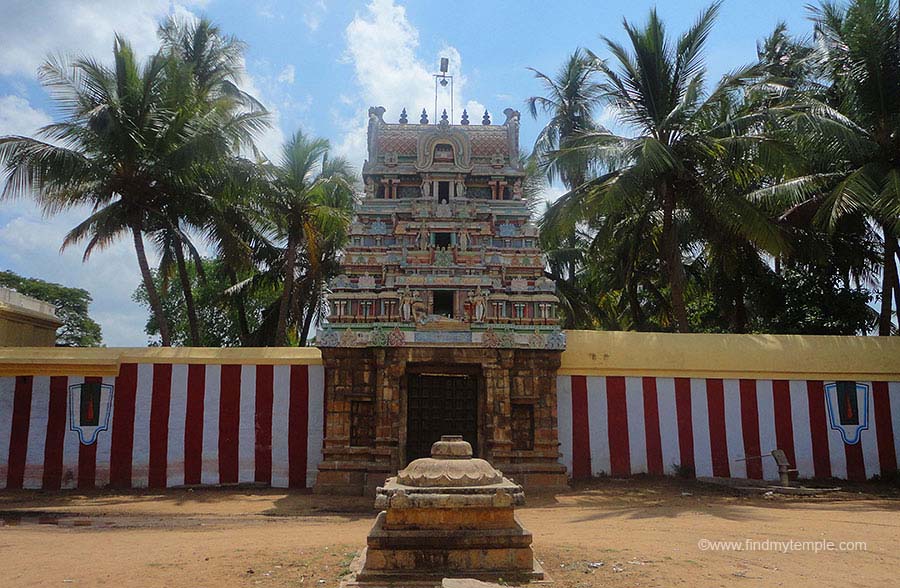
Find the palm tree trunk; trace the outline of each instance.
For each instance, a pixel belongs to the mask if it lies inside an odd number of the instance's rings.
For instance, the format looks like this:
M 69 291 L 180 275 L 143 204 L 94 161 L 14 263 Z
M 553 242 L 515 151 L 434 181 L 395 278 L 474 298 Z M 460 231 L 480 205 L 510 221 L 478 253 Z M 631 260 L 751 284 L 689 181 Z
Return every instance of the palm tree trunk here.
M 195 304 L 182 246 L 181 242 L 176 240 L 174 246 L 179 277 L 185 302 L 188 317 L 191 345 L 198 348 L 201 344 L 199 325 Z
M 147 260 L 140 227 L 135 224 L 131 227 L 135 249 L 141 271 L 145 289 L 152 309 L 157 321 L 161 339 L 162 346 L 171 346 L 171 339 L 167 321 L 162 306 L 160 298 L 153 281 L 153 277 Z
M 310 297 L 307 313 L 303 324 L 300 339 L 300 346 L 306 346 L 312 322 L 318 306 L 317 302 L 318 300 L 318 291 L 316 288 Z
M 895 264 L 893 289 L 894 303 L 894 308 L 898 321 L 898 326 L 900 326 L 900 272 Z M 900 244 L 897 240 L 892 239 L 895 257 L 895 260 L 900 261 Z
M 892 296 L 893 286 L 897 278 L 897 267 L 895 261 L 895 255 L 896 241 L 891 236 L 888 228 L 883 225 L 882 229 L 884 237 L 883 254 L 883 272 L 881 288 L 881 305 L 879 319 L 879 336 L 890 336 L 892 328 Z
M 667 183 L 663 182 L 658 187 L 663 204 L 663 228 L 662 233 L 664 264 L 667 268 L 669 280 L 671 303 L 676 328 L 678 332 L 689 332 L 684 293 L 684 273 L 676 231 L 674 224 L 674 214 L 676 203 L 674 191 Z
M 644 319 L 640 304 L 635 277 L 632 274 L 625 284 L 625 289 L 628 301 L 630 312 L 632 316 L 632 329 L 639 331 L 644 330 Z
M 242 345 L 247 345 L 250 337 L 249 326 L 247 319 L 244 294 L 242 291 L 235 294 L 235 305 L 237 313 L 239 333 Z M 226 271 L 231 286 L 234 287 L 238 282 L 236 273 L 230 266 Z
M 279 306 L 279 312 L 275 335 L 277 346 L 286 346 L 287 342 L 287 335 L 286 331 L 287 323 L 287 319 L 294 282 L 295 269 L 297 249 L 296 240 L 291 230 L 288 237 L 284 274 L 284 281 L 283 290 Z

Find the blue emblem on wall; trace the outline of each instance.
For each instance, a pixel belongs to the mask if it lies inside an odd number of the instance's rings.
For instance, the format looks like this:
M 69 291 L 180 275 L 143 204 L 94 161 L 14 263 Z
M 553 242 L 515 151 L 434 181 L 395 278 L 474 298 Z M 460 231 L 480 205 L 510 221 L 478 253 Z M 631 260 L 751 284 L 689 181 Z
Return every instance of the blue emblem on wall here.
M 838 381 L 824 384 L 829 421 L 831 428 L 840 432 L 844 443 L 850 445 L 856 444 L 860 441 L 861 432 L 869 428 L 868 415 L 869 388 L 867 384 L 849 381 Z
M 69 429 L 78 433 L 80 442 L 86 446 L 95 443 L 100 432 L 108 430 L 112 412 L 113 386 L 96 382 L 87 382 L 69 386 Z

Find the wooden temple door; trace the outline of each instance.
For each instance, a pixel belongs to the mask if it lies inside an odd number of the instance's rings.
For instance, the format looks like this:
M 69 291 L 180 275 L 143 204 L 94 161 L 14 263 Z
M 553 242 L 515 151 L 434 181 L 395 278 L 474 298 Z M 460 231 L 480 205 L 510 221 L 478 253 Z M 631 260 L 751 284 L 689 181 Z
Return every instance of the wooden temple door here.
M 407 432 L 406 455 L 407 463 L 419 458 L 430 456 L 431 445 L 443 435 L 460 435 L 472 445 L 473 449 L 477 454 L 478 428 L 477 379 L 474 375 L 429 373 L 412 373 L 407 375 Z

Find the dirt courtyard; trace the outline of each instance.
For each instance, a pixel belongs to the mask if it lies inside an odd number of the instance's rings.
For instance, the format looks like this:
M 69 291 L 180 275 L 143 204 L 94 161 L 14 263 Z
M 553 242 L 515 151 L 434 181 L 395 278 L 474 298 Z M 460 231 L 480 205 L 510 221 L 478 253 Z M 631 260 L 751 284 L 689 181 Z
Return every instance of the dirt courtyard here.
M 684 480 L 599 480 L 556 496 L 528 496 L 529 505 L 518 512 L 523 524 L 533 532 L 535 553 L 558 588 L 589 586 L 643 587 L 652 586 L 894 586 L 900 569 L 900 493 L 882 487 L 864 486 L 817 498 L 738 496 L 729 491 Z M 97 492 L 92 494 L 23 492 L 0 494 L 0 585 L 7 587 L 43 586 L 186 587 L 337 587 L 356 551 L 363 546 L 375 514 L 370 499 L 327 497 L 260 489 L 214 489 L 124 493 Z M 717 541 L 733 541 L 726 551 Z

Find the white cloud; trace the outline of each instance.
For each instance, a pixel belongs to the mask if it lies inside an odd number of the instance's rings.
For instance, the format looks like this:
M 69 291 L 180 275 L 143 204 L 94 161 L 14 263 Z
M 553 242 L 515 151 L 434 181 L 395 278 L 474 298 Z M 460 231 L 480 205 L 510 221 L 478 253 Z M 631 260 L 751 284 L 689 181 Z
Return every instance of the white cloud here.
M 327 10 L 326 4 L 324 0 L 318 0 L 311 5 L 302 15 L 302 20 L 309 30 L 311 32 L 316 32 L 319 28 Z
M 547 185 L 546 185 L 541 194 L 542 198 L 547 204 L 551 204 L 568 191 L 564 186 L 558 183 L 552 183 Z
M 45 112 L 35 108 L 23 97 L 12 95 L 0 96 L 0 136 L 12 135 L 33 136 L 38 129 L 52 122 L 51 117 Z M 6 216 L 31 213 L 33 206 L 30 202 L 23 200 L 10 201 L 4 202 L 2 211 Z M 5 169 L 0 166 L 0 178 L 4 177 Z M 0 190 L 4 185 L 1 178 L 0 180 Z
M 283 83 L 288 84 L 293 84 L 295 80 L 295 75 L 296 71 L 294 66 L 289 64 L 284 67 L 279 74 L 276 81 Z
M 484 112 L 481 102 L 464 100 L 466 79 L 462 72 L 462 60 L 457 48 L 446 45 L 433 57 L 424 59 L 417 53 L 419 45 L 419 31 L 409 21 L 404 7 L 395 4 L 393 0 L 372 0 L 363 13 L 355 16 L 346 29 L 346 58 L 353 66 L 359 89 L 352 120 L 348 120 L 345 113 L 334 112 L 344 133 L 344 138 L 337 146 L 338 151 L 360 166 L 365 156 L 366 128 L 367 123 L 366 112 L 368 105 L 385 106 L 387 120 L 396 120 L 403 108 L 407 109 L 410 120 L 417 121 L 422 109 L 426 108 L 432 123 L 441 116 L 434 111 L 434 85 L 433 72 L 437 71 L 440 56 L 449 58 L 449 73 L 454 76 L 454 91 L 456 103 L 476 106 Z M 437 109 L 449 108 L 449 98 L 442 94 Z M 457 123 L 462 111 L 457 106 L 453 122 Z M 470 120 L 474 114 L 469 110 Z
M 470 100 L 465 104 L 465 109 L 469 117 L 470 124 L 480 124 L 484 113 L 486 109 L 485 105 L 475 100 Z
M 19 74 L 31 76 L 49 55 L 62 52 L 66 54 L 86 54 L 103 57 L 111 53 L 113 34 L 117 32 L 129 40 L 140 55 L 148 55 L 155 51 L 157 44 L 156 31 L 159 20 L 172 12 L 185 13 L 187 7 L 204 5 L 206 0 L 185 0 L 181 3 L 173 3 L 168 0 L 145 0 L 141 2 L 124 2 L 120 0 L 31 0 L 27 2 L 6 3 L 0 23 L 0 75 Z
M 46 113 L 32 107 L 26 99 L 15 95 L 0 96 L 0 136 L 7 135 L 19 135 L 28 136 L 32 135 L 41 127 L 50 123 L 52 118 Z
M 605 127 L 609 128 L 618 124 L 619 111 L 614 105 L 605 105 L 597 119 L 599 123 Z
M 271 2 L 260 3 L 257 7 L 257 14 L 262 17 L 268 19 L 275 19 L 276 17 L 273 6 Z

